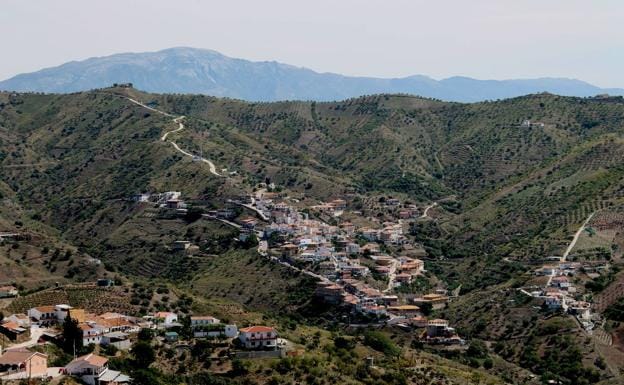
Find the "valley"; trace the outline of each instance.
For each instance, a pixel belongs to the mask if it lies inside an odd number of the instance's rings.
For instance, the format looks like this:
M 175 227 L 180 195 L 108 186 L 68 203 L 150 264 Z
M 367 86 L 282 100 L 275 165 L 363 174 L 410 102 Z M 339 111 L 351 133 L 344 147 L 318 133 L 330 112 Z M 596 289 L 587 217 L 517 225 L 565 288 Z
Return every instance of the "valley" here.
M 573 98 L 546 94 L 468 104 L 400 95 L 372 95 L 336 102 L 291 102 L 255 103 L 197 95 L 149 94 L 123 84 L 114 87 L 70 94 L 0 93 L 0 285 L 13 286 L 20 294 L 0 310 L 6 316 L 25 312 L 34 307 L 67 304 L 94 314 L 123 313 L 134 326 L 148 319 L 158 336 L 156 363 L 148 371 L 130 366 L 127 353 L 109 355 L 119 369 L 163 383 L 200 381 L 191 377 L 206 372 L 214 383 L 267 384 L 308 383 L 387 384 L 540 384 L 618 384 L 624 369 L 621 320 L 617 316 L 621 300 L 624 192 L 624 100 L 620 97 Z M 197 338 L 188 326 L 162 327 L 155 320 L 168 311 L 183 319 L 209 315 L 242 329 L 260 327 L 279 332 L 275 349 L 262 349 L 266 358 L 253 358 L 255 349 L 236 342 Z M 98 279 L 115 281 L 115 287 L 94 288 Z M 175 380 L 177 362 L 192 369 Z M 166 340 L 174 329 L 181 341 Z M 193 346 L 187 355 L 179 345 Z

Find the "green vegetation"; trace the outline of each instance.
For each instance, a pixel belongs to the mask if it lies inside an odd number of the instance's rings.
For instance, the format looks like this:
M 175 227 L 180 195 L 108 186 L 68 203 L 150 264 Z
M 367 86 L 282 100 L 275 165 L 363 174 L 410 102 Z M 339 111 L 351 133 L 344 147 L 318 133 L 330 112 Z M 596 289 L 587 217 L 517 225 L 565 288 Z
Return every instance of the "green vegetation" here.
M 364 334 L 364 344 L 378 351 L 382 352 L 387 355 L 391 356 L 395 356 L 399 354 L 399 350 L 397 346 L 384 334 L 380 332 L 376 331 L 369 331 Z
M 611 320 L 620 322 L 624 322 L 624 298 L 620 298 L 617 302 L 608 307 L 604 313 L 607 318 Z
M 33 241 L 0 245 L 0 279 L 38 292 L 15 300 L 7 310 L 17 311 L 52 302 L 138 314 L 159 310 L 206 313 L 239 321 L 276 324 L 284 335 L 309 350 L 301 357 L 259 361 L 235 360 L 217 376 L 214 346 L 193 347 L 184 355 L 157 346 L 150 335 L 142 335 L 135 348 L 148 359 L 119 354 L 111 362 L 132 375 L 136 383 L 253 384 L 256 377 L 261 384 L 314 383 L 377 384 L 498 382 L 484 374 L 485 370 L 503 372 L 500 361 L 527 368 L 543 377 L 571 384 L 595 382 L 609 368 L 568 325 L 555 315 L 545 322 L 536 302 L 514 289 L 531 280 L 525 273 L 546 256 L 561 255 L 575 229 L 592 212 L 620 207 L 624 202 L 624 167 L 620 159 L 624 146 L 624 102 L 620 99 L 568 98 L 544 94 L 478 104 L 457 104 L 400 95 L 375 95 L 329 103 L 307 102 L 251 103 L 193 95 L 150 95 L 131 89 L 116 88 L 66 95 L 0 94 L 0 231 L 27 231 Z M 227 224 L 207 219 L 202 213 L 232 205 L 226 200 L 250 192 L 258 182 L 273 182 L 306 204 L 347 195 L 364 217 L 385 218 L 382 198 L 391 196 L 423 207 L 437 201 L 430 218 L 410 220 L 409 236 L 427 251 L 427 275 L 398 290 L 401 297 L 430 291 L 439 285 L 453 289 L 461 286 L 460 297 L 431 315 L 446 318 L 472 343 L 465 353 L 449 353 L 451 361 L 410 350 L 425 348 L 410 336 L 395 334 L 395 329 L 369 330 L 360 335 L 344 335 L 337 322 L 338 310 L 310 300 L 316 281 L 256 254 L 257 237 L 239 243 L 237 230 Z M 179 146 L 195 153 L 201 151 L 230 176 L 217 179 L 204 165 L 181 155 L 159 137 L 173 126 L 170 119 L 131 104 L 124 95 L 156 103 L 162 110 L 185 115 L 186 130 L 171 135 Z M 190 208 L 185 214 L 130 200 L 131 195 L 142 192 L 181 191 Z M 95 277 L 121 278 L 132 285 L 111 289 L 42 289 L 58 283 L 93 281 Z M 570 255 L 571 260 L 586 258 L 618 261 L 619 239 L 613 245 Z M 605 289 L 616 273 L 604 275 L 585 286 L 595 294 Z M 613 320 L 621 320 L 621 303 L 616 303 L 605 313 Z M 189 240 L 194 246 L 188 251 L 171 249 L 174 241 Z M 423 371 L 407 357 L 409 352 L 428 362 Z M 528 127 L 518 124 L 526 118 L 545 124 Z M 176 373 L 182 364 L 190 364 L 193 374 Z M 332 330 L 334 335 L 318 334 L 314 324 Z M 235 215 L 252 215 L 236 206 Z M 370 356 L 376 361 L 371 367 L 364 360 Z

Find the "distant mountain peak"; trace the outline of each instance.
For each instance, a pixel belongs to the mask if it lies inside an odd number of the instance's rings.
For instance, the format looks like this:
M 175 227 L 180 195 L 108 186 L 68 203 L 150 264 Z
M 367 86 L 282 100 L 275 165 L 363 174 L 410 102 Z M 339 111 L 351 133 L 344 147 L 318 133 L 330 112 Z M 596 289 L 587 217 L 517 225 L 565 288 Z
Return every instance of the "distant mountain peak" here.
M 330 73 L 319 73 L 304 67 L 298 67 L 274 61 L 253 61 L 231 58 L 213 50 L 188 47 L 172 47 L 157 52 L 123 53 L 71 62 L 31 73 L 22 74 L 0 82 L 0 90 L 64 93 L 82 91 L 109 86 L 114 83 L 133 83 L 136 88 L 149 92 L 166 93 L 191 93 L 234 98 L 252 101 L 301 100 L 315 100 L 319 101 L 340 100 L 367 94 L 387 93 L 402 93 L 451 101 L 470 102 L 507 98 L 546 91 L 555 94 L 584 97 L 607 93 L 614 95 L 624 95 L 624 89 L 602 89 L 577 79 L 553 78 L 498 80 L 479 80 L 464 76 L 456 76 L 439 80 L 423 75 L 416 75 L 391 79 L 367 77 L 353 77 Z

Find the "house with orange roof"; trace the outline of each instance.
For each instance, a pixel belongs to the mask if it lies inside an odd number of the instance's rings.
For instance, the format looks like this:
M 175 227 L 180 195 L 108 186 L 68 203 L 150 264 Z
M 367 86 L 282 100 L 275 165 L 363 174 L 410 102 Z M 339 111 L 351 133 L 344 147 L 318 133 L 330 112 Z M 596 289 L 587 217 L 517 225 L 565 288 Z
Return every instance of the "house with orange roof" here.
M 85 383 L 89 385 L 114 385 L 130 383 L 131 379 L 127 376 L 118 371 L 115 371 L 108 368 L 108 359 L 91 353 L 75 359 L 65 366 L 64 371 L 66 374 L 78 377 Z
M 30 319 L 26 314 L 21 313 L 17 313 L 6 317 L 3 321 L 11 321 L 15 322 L 20 326 L 26 328 L 30 328 L 31 324 L 31 320 Z
M 39 378 L 47 376 L 47 355 L 39 352 L 34 352 L 24 349 L 12 349 L 5 352 L 0 357 L 0 376 L 11 375 L 21 373 L 32 378 Z
M 89 344 L 93 344 L 100 345 L 102 336 L 104 334 L 105 330 L 101 327 L 95 324 L 81 323 L 77 326 L 81 329 L 83 336 L 83 346 L 88 346 Z
M 274 328 L 265 326 L 252 326 L 245 328 L 240 328 L 240 333 L 238 338 L 243 346 L 248 349 L 276 349 L 278 336 L 277 332 Z
M 395 278 L 395 282 L 399 284 L 404 284 L 408 285 L 412 282 L 413 276 L 413 275 L 405 273 L 399 273 L 401 274 L 397 274 Z
M 0 325 L 0 334 L 6 336 L 10 341 L 17 342 L 22 342 L 27 340 L 30 336 L 30 328 L 25 327 L 21 326 L 18 322 L 10 320 L 4 320 Z
M 178 317 L 177 314 L 170 312 L 158 312 L 154 314 L 154 318 L 157 320 L 161 320 L 165 326 L 170 325 L 178 321 Z
M 55 307 L 52 305 L 48 306 L 40 306 L 32 308 L 27 311 L 27 315 L 34 321 L 41 324 L 51 324 L 57 322 Z
M 17 288 L 11 285 L 7 285 L 3 286 L 0 286 L 0 298 L 6 298 L 15 297 L 17 296 L 19 292 L 18 292 Z
M 408 321 L 409 324 L 413 326 L 418 328 L 422 328 L 427 327 L 428 323 L 428 319 L 425 317 L 420 315 L 410 318 Z
M 390 306 L 386 309 L 390 312 L 399 316 L 402 316 L 407 318 L 411 318 L 420 315 L 420 309 L 418 306 L 412 305 L 396 305 L 394 306 Z

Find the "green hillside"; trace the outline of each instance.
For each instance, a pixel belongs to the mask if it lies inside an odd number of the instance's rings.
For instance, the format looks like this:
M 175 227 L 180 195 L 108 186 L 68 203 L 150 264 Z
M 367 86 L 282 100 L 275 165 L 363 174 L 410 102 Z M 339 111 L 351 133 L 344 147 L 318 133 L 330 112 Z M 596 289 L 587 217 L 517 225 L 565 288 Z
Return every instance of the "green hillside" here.
M 332 103 L 297 102 L 253 103 L 202 96 L 144 94 L 131 89 L 108 89 L 68 95 L 2 94 L 0 104 L 2 182 L 23 208 L 73 241 L 86 244 L 99 237 L 91 227 L 104 225 L 117 228 L 136 214 L 130 206 L 116 202 L 138 192 L 177 190 L 194 199 L 218 199 L 250 189 L 256 182 L 268 180 L 316 200 L 351 192 L 358 194 L 395 194 L 423 204 L 453 195 L 461 204 L 461 211 L 443 217 L 438 225 L 444 231 L 428 251 L 452 257 L 510 257 L 523 260 L 561 253 L 567 235 L 593 210 L 620 204 L 624 193 L 624 168 L 620 155 L 624 145 L 624 102 L 621 98 L 599 99 L 570 98 L 544 94 L 501 101 L 472 104 L 454 104 L 406 96 L 378 95 Z M 176 152 L 170 144 L 158 141 L 162 133 L 175 127 L 171 119 L 140 107 L 123 98 L 128 94 L 159 109 L 186 116 L 187 130 L 170 135 L 183 149 L 208 155 L 218 167 L 238 172 L 229 178 L 216 178 L 202 165 Z M 544 125 L 520 126 L 526 118 Z
M 65 95 L 0 93 L 0 232 L 23 232 L 33 241 L 0 244 L 0 282 L 14 282 L 28 289 L 64 282 L 116 276 L 148 286 L 155 282 L 173 287 L 209 309 L 231 306 L 260 314 L 291 329 L 292 338 L 304 338 L 292 319 L 302 321 L 316 310 L 310 300 L 315 280 L 257 255 L 253 246 L 237 240 L 239 230 L 201 215 L 209 209 L 232 208 L 238 218 L 252 214 L 230 204 L 227 200 L 249 193 L 261 182 L 272 182 L 307 205 L 342 196 L 363 206 L 367 216 L 385 218 L 378 202 L 392 196 L 424 207 L 436 201 L 428 219 L 414 219 L 408 235 L 425 249 L 427 269 L 449 288 L 461 286 L 459 298 L 440 315 L 453 321 L 464 335 L 487 342 L 487 353 L 460 362 L 478 367 L 488 358 L 500 375 L 512 367 L 523 373 L 504 379 L 514 383 L 534 372 L 549 378 L 556 375 L 558 359 L 570 360 L 567 370 L 583 381 L 574 382 L 574 375 L 560 377 L 572 384 L 608 378 L 607 370 L 594 370 L 591 361 L 599 357 L 578 331 L 564 338 L 546 336 L 549 329 L 562 334 L 573 327 L 564 321 L 543 319 L 531 303 L 520 303 L 513 288 L 532 281 L 528 273 L 549 256 L 561 256 L 575 231 L 592 212 L 607 222 L 624 207 L 624 98 L 572 98 L 543 94 L 476 104 L 460 104 L 400 95 L 374 95 L 332 103 L 304 102 L 253 103 L 195 95 L 150 95 L 130 88 L 111 88 Z M 622 235 L 615 230 L 596 239 L 584 235 L 571 258 L 608 259 L 620 266 Z M 189 206 L 189 214 L 178 214 L 151 202 L 134 202 L 132 196 L 142 192 L 159 193 L 179 190 Z M 210 159 L 216 165 L 214 172 L 204 163 L 183 155 L 161 136 L 179 127 L 172 118 L 133 103 L 128 97 L 176 116 L 184 115 L 184 129 L 167 135 L 184 151 Z M 355 378 L 356 362 L 342 368 L 323 352 L 332 371 L 341 373 L 337 378 Z M 613 283 L 615 273 L 601 282 L 584 286 L 595 295 Z M 391 337 L 409 354 L 412 337 L 392 332 Z M 442 362 L 443 370 L 460 370 L 459 377 L 470 376 L 474 370 Z M 562 349 L 561 356 L 547 354 L 547 362 L 538 362 L 541 352 L 554 346 Z M 181 239 L 192 242 L 190 251 L 175 251 L 173 244 Z M 387 360 L 392 373 L 405 364 Z M 490 303 L 494 296 L 506 302 L 493 307 Z M 374 383 L 380 376 L 368 377 L 358 383 Z M 147 300 L 141 311 L 157 306 Z M 256 370 L 269 370 L 261 363 Z

